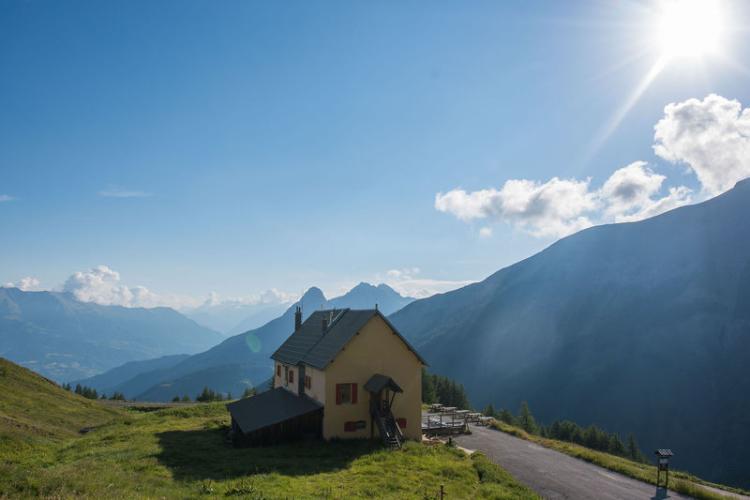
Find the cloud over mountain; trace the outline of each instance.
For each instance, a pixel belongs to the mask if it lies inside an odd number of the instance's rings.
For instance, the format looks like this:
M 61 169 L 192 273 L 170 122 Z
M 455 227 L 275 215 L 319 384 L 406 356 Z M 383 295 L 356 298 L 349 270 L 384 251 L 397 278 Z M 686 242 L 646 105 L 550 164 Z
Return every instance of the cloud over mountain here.
M 70 293 L 78 300 L 82 302 L 92 302 L 102 305 L 118 305 L 128 307 L 153 307 L 158 304 L 158 297 L 143 286 L 129 287 L 121 283 L 119 273 L 104 265 L 99 265 L 89 270 L 76 272 L 67 279 L 63 286 L 63 291 Z
M 536 237 L 559 238 L 596 224 L 614 222 L 630 222 L 644 219 L 695 201 L 692 190 L 684 185 L 665 187 L 666 176 L 655 172 L 645 161 L 635 161 L 617 170 L 597 189 L 591 188 L 592 180 L 552 178 L 545 182 L 526 179 L 506 180 L 500 189 L 488 188 L 469 192 L 460 188 L 436 194 L 434 206 L 437 211 L 451 214 L 465 222 L 480 220 L 507 223 Z M 663 118 L 655 125 L 654 150 L 657 156 L 670 162 L 684 164 L 694 173 L 702 188 L 701 199 L 719 194 L 733 187 L 737 181 L 750 176 L 750 109 L 744 109 L 738 101 L 712 94 L 702 100 L 694 99 L 666 105 Z M 480 236 L 486 236 L 488 225 L 480 228 Z
M 613 173 L 598 192 L 597 196 L 605 206 L 604 211 L 605 218 L 619 222 L 627 222 L 641 220 L 691 202 L 691 190 L 684 186 L 671 188 L 666 196 L 659 197 L 666 176 L 654 173 L 644 161 L 636 161 L 629 165 L 619 169 Z
M 500 190 L 491 188 L 467 193 L 464 189 L 455 189 L 444 194 L 439 192 L 435 198 L 435 208 L 440 211 L 450 213 L 462 220 L 467 221 L 486 218 L 506 221 L 538 237 L 558 236 L 568 234 L 590 226 L 592 222 L 585 214 L 596 209 L 596 201 L 594 196 L 589 190 L 589 180 L 580 181 L 572 179 L 568 180 L 555 177 L 544 183 L 525 179 L 507 180 Z
M 655 125 L 655 140 L 654 151 L 660 157 L 673 163 L 684 163 L 698 178 L 706 194 L 713 196 L 732 188 L 736 182 L 750 176 L 750 108 L 743 108 L 738 100 L 730 100 L 715 94 L 711 94 L 702 100 L 692 99 L 667 105 L 664 110 L 664 117 Z
M 21 279 L 16 282 L 8 282 L 3 285 L 3 288 L 17 288 L 23 291 L 36 291 L 40 289 L 40 280 L 34 277 L 28 276 Z
M 386 272 L 384 276 L 376 275 L 374 280 L 382 282 L 391 287 L 403 296 L 417 298 L 425 298 L 436 294 L 445 292 L 456 289 L 474 282 L 469 280 L 445 280 L 425 277 L 421 275 L 421 270 L 418 266 L 409 268 L 391 269 Z

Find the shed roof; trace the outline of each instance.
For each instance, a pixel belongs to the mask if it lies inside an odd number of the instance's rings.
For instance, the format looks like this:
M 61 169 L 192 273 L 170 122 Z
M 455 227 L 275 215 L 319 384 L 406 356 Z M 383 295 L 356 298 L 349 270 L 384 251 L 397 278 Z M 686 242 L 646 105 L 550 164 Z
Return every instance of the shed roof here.
M 306 396 L 298 396 L 283 388 L 279 387 L 259 394 L 255 396 L 239 400 L 226 405 L 232 417 L 239 426 L 243 433 L 247 433 L 303 415 L 322 408 L 322 404 Z
M 373 393 L 377 393 L 386 388 L 388 388 L 394 391 L 400 393 L 404 391 L 398 385 L 392 378 L 385 375 L 379 374 L 374 374 L 368 381 L 364 386 L 366 390 Z
M 317 310 L 309 316 L 302 324 L 274 353 L 271 358 L 280 362 L 294 365 L 302 363 L 321 369 L 325 369 L 345 346 L 373 317 L 377 316 L 383 319 L 389 327 L 414 354 L 422 364 L 427 364 L 418 353 L 381 313 L 377 309 L 361 310 L 347 309 Z M 323 319 L 328 322 L 327 329 L 323 329 Z

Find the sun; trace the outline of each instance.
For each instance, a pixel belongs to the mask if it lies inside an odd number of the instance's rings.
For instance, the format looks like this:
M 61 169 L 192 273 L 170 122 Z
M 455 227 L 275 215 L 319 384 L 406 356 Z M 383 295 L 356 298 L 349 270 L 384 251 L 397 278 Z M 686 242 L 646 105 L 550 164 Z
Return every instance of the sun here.
M 721 6 L 719 0 L 663 0 L 660 6 L 659 18 L 656 30 L 656 42 L 661 56 L 666 59 L 681 57 L 699 58 L 707 55 L 720 53 L 724 31 L 724 25 Z

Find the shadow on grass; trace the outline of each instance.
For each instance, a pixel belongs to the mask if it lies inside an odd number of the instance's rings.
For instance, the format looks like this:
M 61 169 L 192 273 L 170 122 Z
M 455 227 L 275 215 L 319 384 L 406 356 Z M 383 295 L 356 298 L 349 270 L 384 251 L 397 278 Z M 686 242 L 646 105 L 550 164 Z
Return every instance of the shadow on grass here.
M 235 448 L 225 440 L 226 429 L 208 429 L 204 430 L 169 431 L 156 434 L 162 450 L 156 457 L 159 462 L 170 469 L 177 480 L 221 480 L 250 475 L 275 472 L 279 474 L 290 476 L 312 475 L 324 472 L 332 472 L 346 468 L 356 459 L 381 448 L 379 443 L 366 440 L 356 440 L 327 442 L 316 440 L 253 448 Z

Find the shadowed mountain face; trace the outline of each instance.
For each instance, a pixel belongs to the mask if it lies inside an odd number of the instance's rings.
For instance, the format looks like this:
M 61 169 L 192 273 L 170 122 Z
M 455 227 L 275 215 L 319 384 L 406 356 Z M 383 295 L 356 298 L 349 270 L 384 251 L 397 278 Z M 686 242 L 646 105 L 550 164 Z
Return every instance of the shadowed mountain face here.
M 150 371 L 167 369 L 190 357 L 186 354 L 177 354 L 146 360 L 129 362 L 98 375 L 85 379 L 71 382 L 72 385 L 79 383 L 83 385 L 96 388 L 99 393 L 103 393 L 111 396 L 119 385 L 135 377 L 141 373 Z
M 107 389 L 122 391 L 127 397 L 153 401 L 163 401 L 186 394 L 194 398 L 206 386 L 223 393 L 230 392 L 235 396 L 240 395 L 245 388 L 257 386 L 267 381 L 272 376 L 272 362 L 269 357 L 293 331 L 295 304 L 287 309 L 284 314 L 261 327 L 229 338 L 209 350 L 192 356 L 172 366 L 154 370 L 145 370 L 135 375 L 130 379 Z M 403 297 L 386 285 L 373 286 L 362 282 L 343 296 L 327 300 L 321 290 L 314 287 L 309 289 L 300 301 L 305 319 L 315 310 L 323 308 L 373 308 L 376 304 L 386 315 L 414 299 Z M 80 382 L 100 390 L 94 378 Z
M 0 293 L 0 355 L 58 381 L 70 380 L 93 375 L 133 360 L 140 360 L 178 353 L 195 353 L 213 345 L 222 338 L 218 333 L 199 325 L 171 309 L 165 308 L 142 309 L 78 302 L 70 294 L 51 292 L 26 292 L 13 288 L 1 288 Z
M 634 432 L 644 448 L 669 447 L 676 451 L 675 466 L 719 482 L 750 486 L 750 458 L 745 449 L 750 440 L 750 197 L 750 180 L 744 181 L 725 194 L 698 205 L 681 208 L 642 222 L 594 227 L 560 241 L 535 256 L 500 271 L 480 283 L 413 303 L 390 317 L 395 325 L 422 352 L 434 371 L 464 382 L 475 405 L 490 403 L 515 410 L 524 399 L 543 423 L 566 417 L 586 426 L 593 423 L 621 433 Z

